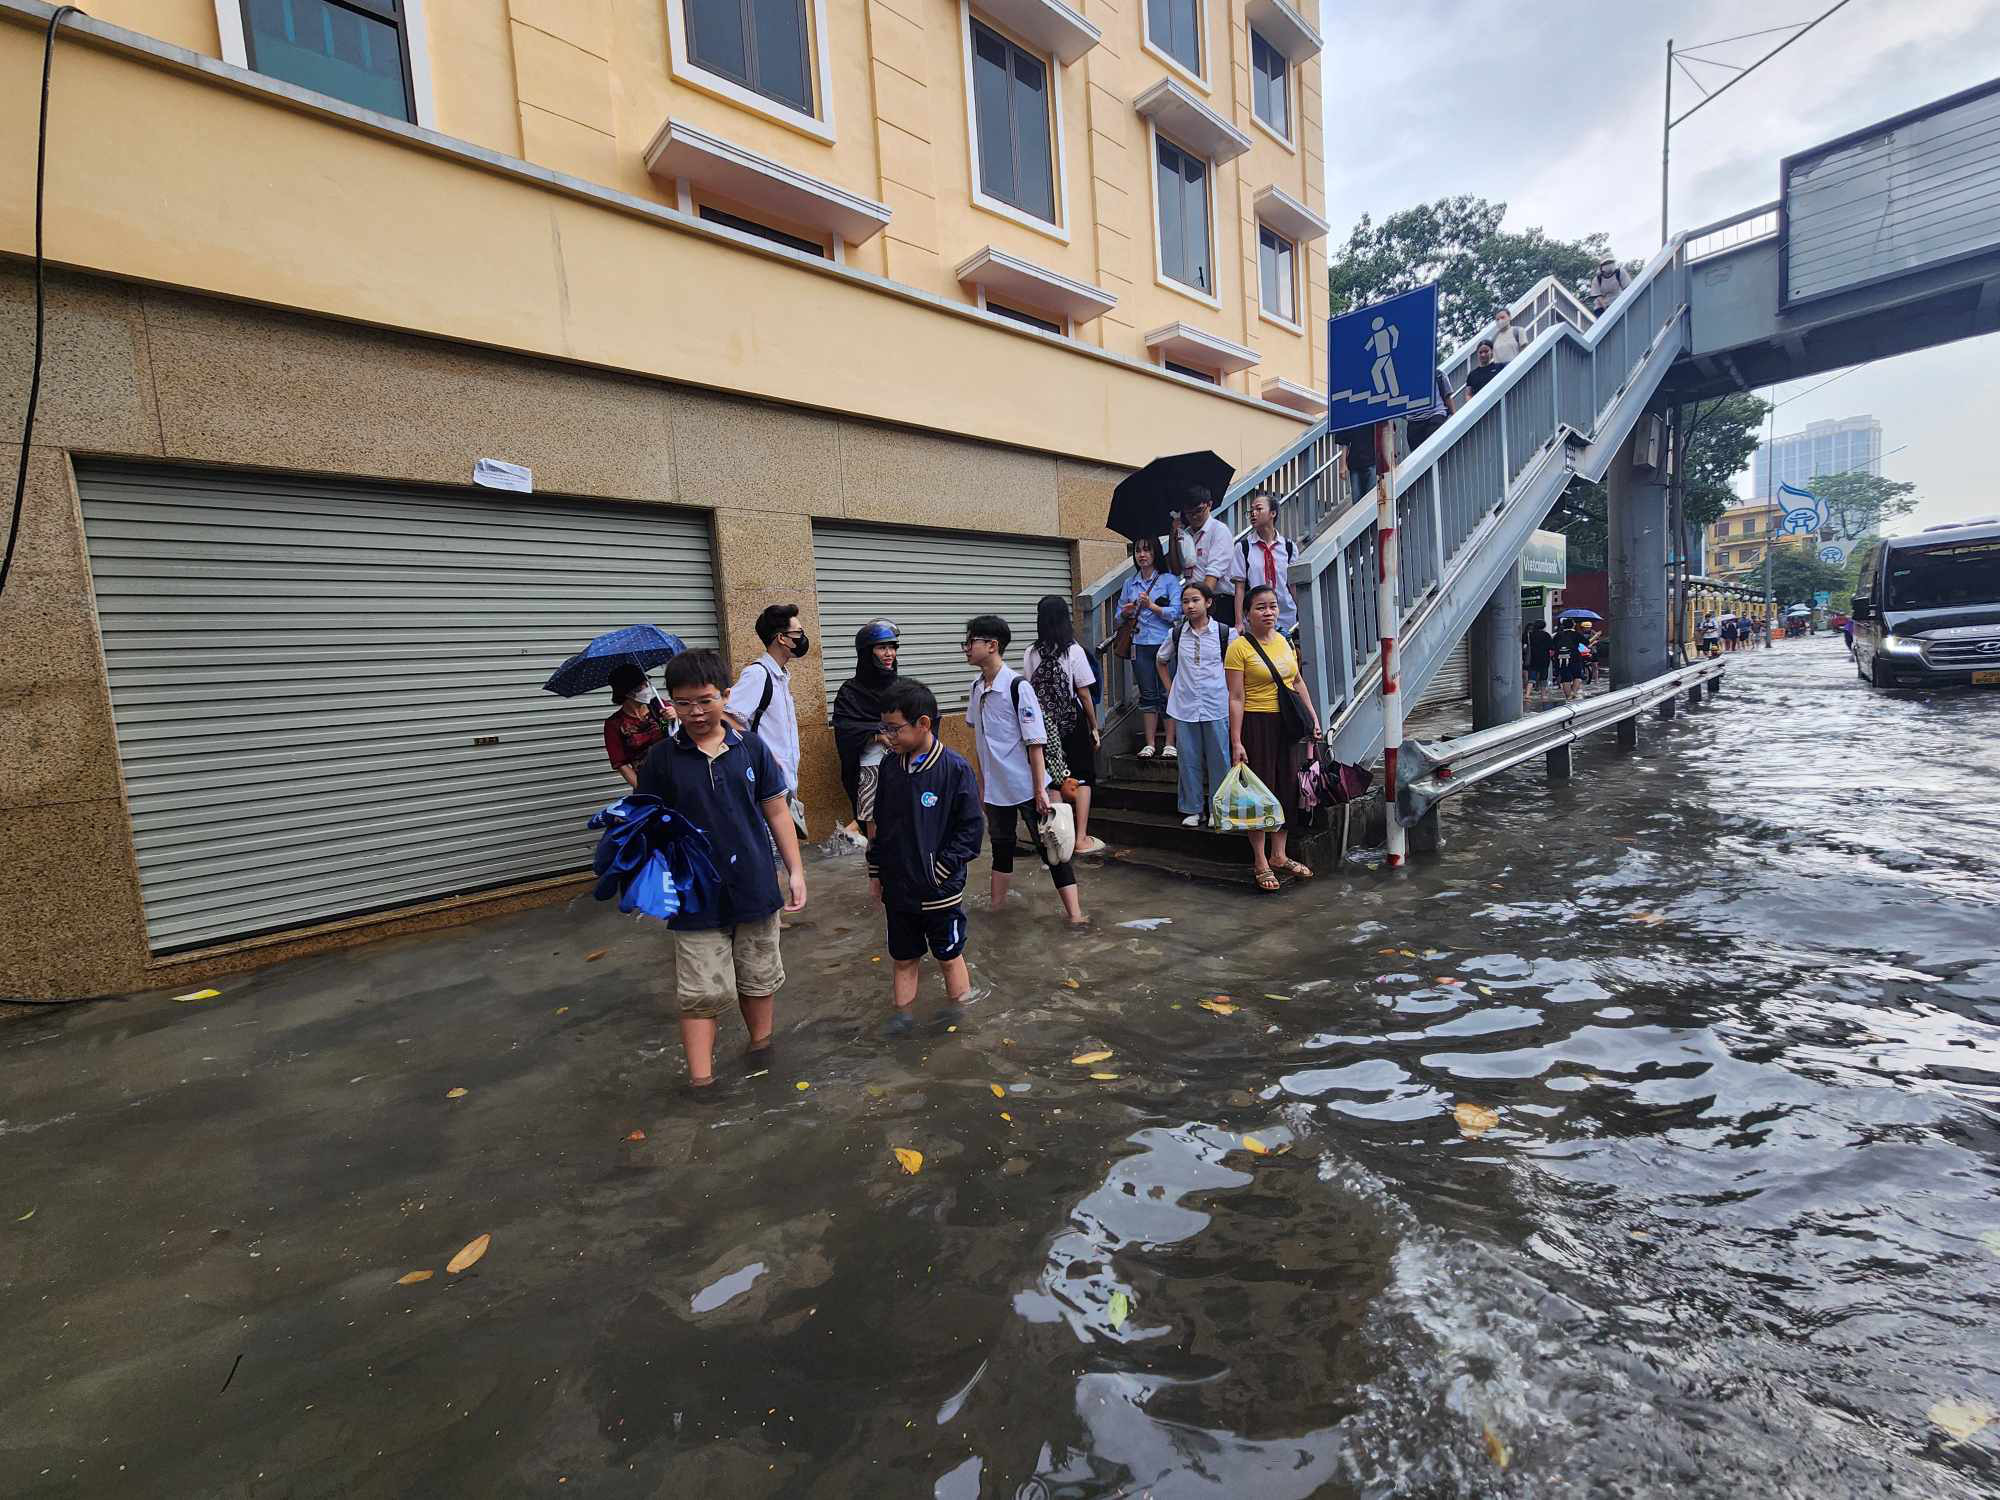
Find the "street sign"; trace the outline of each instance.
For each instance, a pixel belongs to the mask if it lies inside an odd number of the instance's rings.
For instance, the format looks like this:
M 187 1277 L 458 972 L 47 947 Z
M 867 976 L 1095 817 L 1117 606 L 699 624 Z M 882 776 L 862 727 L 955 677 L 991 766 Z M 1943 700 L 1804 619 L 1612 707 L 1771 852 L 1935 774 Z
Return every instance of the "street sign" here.
M 1824 609 L 1829 606 L 1831 598 L 1831 591 L 1816 591 L 1813 596 L 1814 604 L 1817 608 Z
M 1341 431 L 1399 417 L 1421 415 L 1436 405 L 1437 302 L 1435 282 L 1329 319 L 1329 430 Z
M 1519 582 L 1524 587 L 1562 588 L 1567 585 L 1566 551 L 1566 536 L 1562 533 L 1535 529 L 1521 552 L 1519 562 Z
M 1780 536 L 1813 534 L 1822 530 L 1828 520 L 1823 504 L 1814 492 L 1783 482 L 1779 488 L 1779 503 L 1784 513 L 1777 529 Z
M 1848 544 L 1843 541 L 1821 541 L 1818 550 L 1818 557 L 1821 562 L 1837 566 L 1845 565 L 1849 554 Z

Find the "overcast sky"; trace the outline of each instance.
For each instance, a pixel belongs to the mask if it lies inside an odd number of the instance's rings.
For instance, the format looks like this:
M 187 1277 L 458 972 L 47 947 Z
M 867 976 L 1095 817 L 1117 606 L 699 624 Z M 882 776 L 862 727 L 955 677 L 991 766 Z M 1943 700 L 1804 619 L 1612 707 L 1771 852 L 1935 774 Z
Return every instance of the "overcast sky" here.
M 1621 258 L 1648 258 L 1659 244 L 1659 158 L 1666 40 L 1683 48 L 1818 15 L 1832 0 L 1621 0 L 1617 3 L 1547 0 L 1512 5 L 1464 0 L 1324 0 L 1329 245 L 1337 250 L 1361 213 L 1380 217 L 1413 204 L 1461 192 L 1507 202 L 1509 229 L 1539 226 L 1566 239 L 1605 229 Z M 2000 0 L 1851 0 L 1845 8 L 1674 131 L 1671 220 L 1677 232 L 1774 200 L 1779 158 L 2000 74 Z M 1885 475 L 1918 483 L 1923 506 L 1897 530 L 2000 512 L 2000 466 L 1990 434 L 2000 403 L 2000 334 L 1986 336 L 1865 366 L 1813 392 L 1827 375 L 1777 388 L 1780 436 L 1821 418 L 1873 414 L 1884 430 Z M 1706 50 L 1705 55 L 1745 66 L 1783 34 Z M 1677 69 L 1675 113 L 1701 98 Z M 1733 75 L 1721 68 L 1694 68 L 1711 90 Z

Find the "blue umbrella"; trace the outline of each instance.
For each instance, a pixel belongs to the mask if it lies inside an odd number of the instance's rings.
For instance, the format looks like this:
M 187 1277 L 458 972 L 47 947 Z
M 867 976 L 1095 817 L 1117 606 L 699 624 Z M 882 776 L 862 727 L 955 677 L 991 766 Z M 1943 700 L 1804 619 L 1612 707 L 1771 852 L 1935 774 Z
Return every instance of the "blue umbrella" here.
M 1561 611 L 1556 618 L 1560 622 L 1583 619 L 1601 623 L 1602 617 L 1594 611 L 1584 608 L 1571 608 Z
M 652 625 L 633 625 L 601 635 L 561 665 L 544 684 L 544 690 L 568 698 L 602 690 L 607 687 L 613 670 L 628 663 L 643 670 L 659 665 L 686 649 L 681 639 Z

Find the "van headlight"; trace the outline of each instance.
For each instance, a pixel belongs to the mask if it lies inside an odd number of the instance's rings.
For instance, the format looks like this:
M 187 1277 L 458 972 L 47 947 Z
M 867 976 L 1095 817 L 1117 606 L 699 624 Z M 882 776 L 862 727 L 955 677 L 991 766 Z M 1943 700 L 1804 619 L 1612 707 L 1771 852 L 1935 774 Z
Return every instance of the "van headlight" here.
M 1923 643 L 1918 640 L 1885 635 L 1882 639 L 1882 646 L 1890 655 L 1909 657 L 1921 656 L 1923 651 Z

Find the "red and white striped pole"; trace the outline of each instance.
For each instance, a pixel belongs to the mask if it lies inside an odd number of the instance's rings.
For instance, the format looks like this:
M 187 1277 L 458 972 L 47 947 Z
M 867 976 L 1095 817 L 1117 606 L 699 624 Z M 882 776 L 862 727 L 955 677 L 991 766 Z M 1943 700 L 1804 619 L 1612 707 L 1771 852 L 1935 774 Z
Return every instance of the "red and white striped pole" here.
M 1391 869 L 1404 866 L 1408 835 L 1397 815 L 1397 757 L 1404 730 L 1396 641 L 1399 624 L 1397 593 L 1399 571 L 1396 515 L 1393 489 L 1395 450 L 1393 423 L 1377 422 L 1374 434 L 1377 467 L 1378 565 L 1377 613 L 1382 662 L 1381 701 L 1384 736 L 1384 786 L 1387 863 Z

